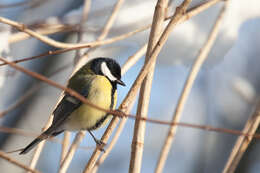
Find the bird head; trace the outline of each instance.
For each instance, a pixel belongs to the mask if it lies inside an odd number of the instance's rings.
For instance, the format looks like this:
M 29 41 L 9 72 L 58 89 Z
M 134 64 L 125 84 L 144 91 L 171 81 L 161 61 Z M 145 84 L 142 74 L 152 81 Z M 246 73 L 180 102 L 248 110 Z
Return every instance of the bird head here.
M 110 58 L 105 58 L 101 57 L 103 58 L 96 58 L 92 60 L 89 62 L 90 64 L 91 71 L 98 75 L 102 75 L 106 77 L 112 82 L 114 83 L 114 82 L 123 86 L 125 86 L 125 84 L 121 79 L 121 68 L 119 64 L 114 60 Z

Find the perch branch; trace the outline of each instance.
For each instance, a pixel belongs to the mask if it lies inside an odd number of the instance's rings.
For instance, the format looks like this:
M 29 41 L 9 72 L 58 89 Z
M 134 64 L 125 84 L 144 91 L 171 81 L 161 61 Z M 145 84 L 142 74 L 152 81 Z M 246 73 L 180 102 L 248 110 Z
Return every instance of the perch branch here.
M 185 104 L 194 82 L 199 71 L 202 65 L 206 59 L 214 43 L 220 27 L 220 25 L 222 21 L 226 7 L 225 4 L 220 12 L 220 13 L 212 30 L 209 35 L 207 40 L 205 44 L 201 49 L 198 56 L 195 61 L 189 74 L 186 81 L 180 97 L 177 104 L 176 109 L 173 116 L 172 122 L 176 123 L 180 120 L 184 107 Z M 167 137 L 162 148 L 155 172 L 157 173 L 161 173 L 165 164 L 172 142 L 175 136 L 177 130 L 177 126 L 173 126 L 169 129 Z
M 139 173 L 141 170 L 142 163 L 143 147 L 144 143 L 145 129 L 146 121 L 136 120 L 135 122 L 133 140 L 132 138 L 131 152 L 131 156 L 129 168 L 129 172 L 134 173 Z M 145 59 L 145 64 L 149 59 L 152 52 L 152 51 L 160 37 L 163 28 L 163 24 L 165 16 L 166 9 L 168 4 L 168 0 L 158 0 L 155 8 L 151 30 L 149 38 L 148 46 Z M 150 71 L 145 78 L 142 84 L 140 91 L 139 102 L 138 100 L 137 116 L 143 117 L 147 117 L 148 110 L 150 98 L 154 69 L 156 61 L 156 58 L 155 58 L 150 68 Z
M 37 170 L 31 169 L 31 168 L 17 161 L 6 154 L 4 152 L 0 151 L 0 157 L 5 160 L 21 168 L 22 168 L 27 171 L 33 173 L 41 173 Z

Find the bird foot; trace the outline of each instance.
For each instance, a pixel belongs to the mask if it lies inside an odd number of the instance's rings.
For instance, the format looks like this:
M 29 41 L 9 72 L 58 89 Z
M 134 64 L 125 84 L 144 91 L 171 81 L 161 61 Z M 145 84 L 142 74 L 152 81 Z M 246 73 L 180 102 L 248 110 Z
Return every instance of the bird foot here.
M 105 151 L 104 147 L 106 144 L 101 140 L 96 140 L 96 144 L 99 150 L 105 153 Z
M 126 117 L 125 113 L 119 109 L 116 109 L 117 113 L 118 112 L 122 114 L 118 115 L 120 118 Z

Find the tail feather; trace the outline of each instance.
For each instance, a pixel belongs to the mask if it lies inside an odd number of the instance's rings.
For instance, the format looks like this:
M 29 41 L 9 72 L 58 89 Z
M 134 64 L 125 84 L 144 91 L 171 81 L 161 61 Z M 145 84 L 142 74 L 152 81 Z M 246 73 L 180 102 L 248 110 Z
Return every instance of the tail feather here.
M 56 136 L 64 131 L 64 130 L 57 131 L 55 127 L 54 129 L 54 126 L 49 127 L 48 129 L 35 139 L 28 145 L 24 148 L 23 148 L 19 154 L 21 154 L 19 155 L 25 154 L 29 152 L 31 150 L 38 144 L 42 141 L 50 137 Z
M 35 139 L 28 145 L 23 149 L 22 150 L 19 154 L 21 155 L 24 154 L 28 153 L 31 149 L 32 149 L 39 143 L 43 140 L 48 138 L 50 136 L 45 133 L 41 134 L 40 136 Z

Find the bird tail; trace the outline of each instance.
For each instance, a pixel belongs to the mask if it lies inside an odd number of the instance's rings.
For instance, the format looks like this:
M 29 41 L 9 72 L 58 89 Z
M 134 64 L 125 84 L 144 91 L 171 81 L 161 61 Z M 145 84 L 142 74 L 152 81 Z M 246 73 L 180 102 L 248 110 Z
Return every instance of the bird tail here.
M 35 139 L 28 145 L 24 148 L 22 150 L 19 154 L 21 155 L 24 154 L 28 153 L 31 149 L 32 149 L 43 140 L 44 140 L 51 136 L 50 134 L 46 133 L 47 131 L 48 133 L 48 130 L 44 132 L 39 136 Z

